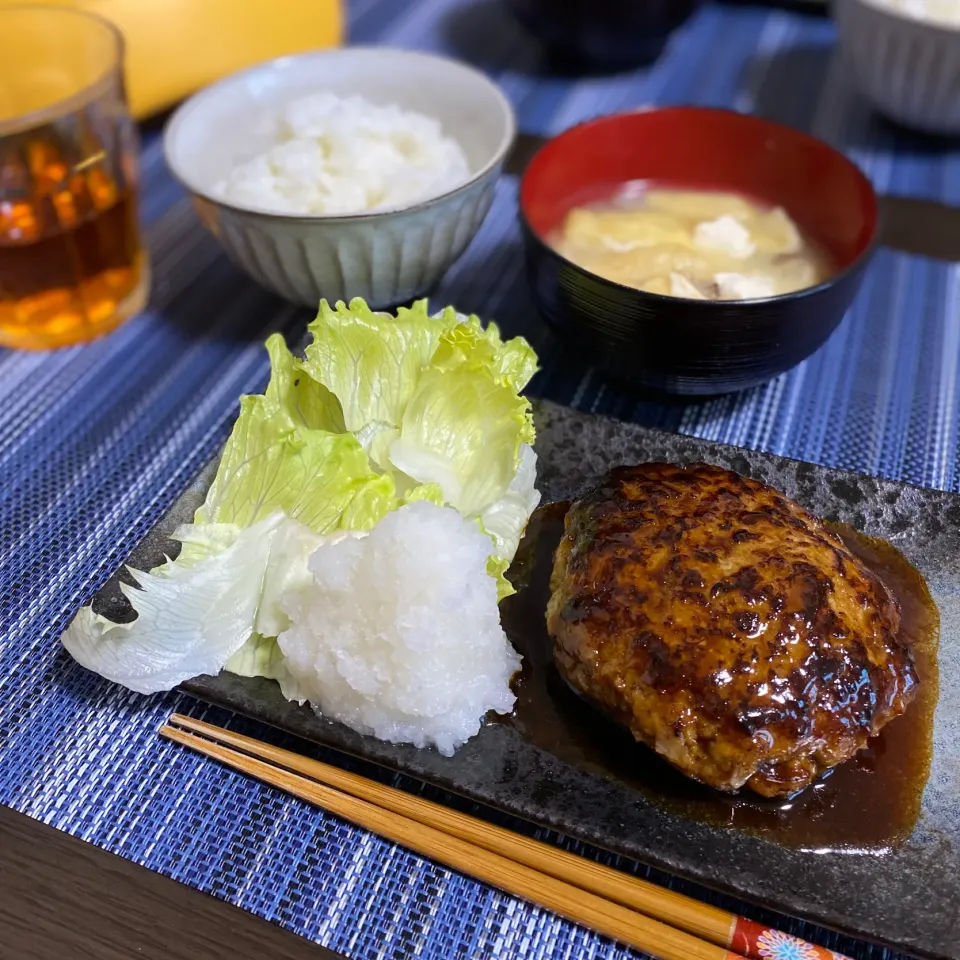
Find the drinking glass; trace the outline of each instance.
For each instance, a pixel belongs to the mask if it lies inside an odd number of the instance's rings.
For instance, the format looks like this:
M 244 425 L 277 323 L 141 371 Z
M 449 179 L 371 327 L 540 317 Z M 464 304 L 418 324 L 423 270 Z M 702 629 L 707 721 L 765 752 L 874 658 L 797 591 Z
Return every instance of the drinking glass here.
M 44 349 L 90 340 L 113 329 L 143 308 L 149 293 L 149 263 L 142 241 L 137 209 L 138 139 L 128 110 L 123 77 L 123 41 L 118 29 L 99 17 L 67 7 L 0 5 L 0 347 Z

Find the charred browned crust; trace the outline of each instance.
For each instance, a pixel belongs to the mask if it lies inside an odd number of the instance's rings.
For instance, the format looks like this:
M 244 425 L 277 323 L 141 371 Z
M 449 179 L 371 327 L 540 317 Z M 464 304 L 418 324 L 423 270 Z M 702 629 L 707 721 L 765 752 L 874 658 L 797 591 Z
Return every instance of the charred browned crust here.
M 714 466 L 655 463 L 615 469 L 570 508 L 555 559 L 547 619 L 559 671 L 577 688 L 686 774 L 723 791 L 746 786 L 765 796 L 789 795 L 805 787 L 823 771 L 852 756 L 887 722 L 903 712 L 915 693 L 917 678 L 911 652 L 899 636 L 900 607 L 883 582 L 862 564 L 822 522 L 769 486 Z

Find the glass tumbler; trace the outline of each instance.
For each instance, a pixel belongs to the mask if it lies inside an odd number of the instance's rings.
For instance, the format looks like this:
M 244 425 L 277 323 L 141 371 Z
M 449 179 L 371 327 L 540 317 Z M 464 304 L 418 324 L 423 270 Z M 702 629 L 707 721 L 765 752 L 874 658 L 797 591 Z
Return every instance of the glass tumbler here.
M 118 30 L 102 18 L 67 7 L 0 5 L 0 347 L 44 349 L 87 341 L 110 331 L 143 308 L 149 294 L 149 266 L 138 219 L 138 137 L 127 107 L 123 76 L 123 39 Z

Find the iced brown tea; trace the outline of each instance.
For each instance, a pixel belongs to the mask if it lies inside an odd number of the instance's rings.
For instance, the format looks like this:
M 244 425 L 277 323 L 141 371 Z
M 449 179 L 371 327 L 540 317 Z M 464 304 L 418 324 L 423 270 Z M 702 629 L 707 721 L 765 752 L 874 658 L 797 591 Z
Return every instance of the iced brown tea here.
M 78 61 L 83 68 L 99 74 L 91 85 L 66 100 L 62 110 L 57 102 L 18 115 L 0 95 L 0 346 L 43 349 L 88 340 L 114 328 L 143 307 L 149 286 L 148 262 L 142 246 L 137 211 L 137 138 L 127 112 L 119 66 L 119 40 L 104 22 L 82 16 L 83 29 L 99 28 L 116 42 L 117 63 L 104 62 L 97 72 L 95 56 Z M 73 16 L 66 10 L 17 8 L 21 17 L 28 15 L 35 42 L 43 44 L 37 16 Z M 65 94 L 72 82 L 70 58 L 60 54 L 54 79 Z M 36 106 L 37 95 L 21 72 L 18 105 Z M 100 38 L 103 49 L 95 52 L 105 57 L 111 46 Z M 9 13 L 0 9 L 0 26 Z M 52 99 L 50 91 L 39 96 Z

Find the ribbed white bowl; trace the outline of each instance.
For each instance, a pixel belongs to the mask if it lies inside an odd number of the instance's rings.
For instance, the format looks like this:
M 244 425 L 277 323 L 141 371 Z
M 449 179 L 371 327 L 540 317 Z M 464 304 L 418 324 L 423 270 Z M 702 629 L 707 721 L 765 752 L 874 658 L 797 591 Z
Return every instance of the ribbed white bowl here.
M 241 72 L 204 90 L 181 106 L 164 131 L 165 154 L 173 174 L 189 189 L 202 220 L 222 244 L 226 252 L 258 282 L 288 299 L 314 308 L 323 297 L 331 302 L 361 296 L 375 308 L 406 302 L 428 292 L 465 250 L 489 211 L 502 163 L 516 132 L 512 108 L 497 87 L 478 71 L 445 58 L 389 48 L 348 48 L 284 58 Z M 358 94 L 375 103 L 392 103 L 436 118 L 465 151 L 472 174 L 458 189 L 405 209 L 347 216 L 295 216 L 239 207 L 220 199 L 213 189 L 237 160 L 269 146 L 264 117 L 288 100 L 319 89 L 343 96 Z
M 960 133 L 960 30 L 915 19 L 868 0 L 835 0 L 834 12 L 838 25 L 842 51 L 862 91 L 880 112 L 903 125 L 927 132 L 947 134 Z

